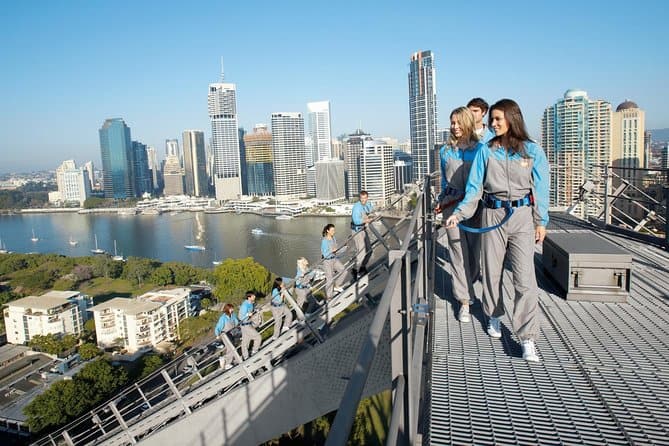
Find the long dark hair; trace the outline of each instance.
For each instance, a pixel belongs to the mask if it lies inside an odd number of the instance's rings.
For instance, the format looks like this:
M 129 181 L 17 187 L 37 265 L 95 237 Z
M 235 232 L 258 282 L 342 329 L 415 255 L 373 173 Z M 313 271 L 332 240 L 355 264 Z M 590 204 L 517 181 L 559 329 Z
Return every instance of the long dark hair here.
M 277 277 L 274 281 L 272 286 L 272 290 L 276 289 L 279 291 L 281 290 L 281 286 L 283 282 L 282 278 L 281 277 Z
M 496 136 L 490 140 L 489 145 L 491 147 L 496 144 L 505 148 L 512 153 L 519 153 L 524 157 L 526 154 L 524 143 L 531 140 L 529 136 L 521 110 L 517 103 L 510 99 L 502 99 L 491 106 L 488 118 L 488 125 L 492 129 L 493 116 L 492 118 L 493 111 L 498 110 L 502 111 L 508 127 L 508 131 L 503 135 Z
M 322 231 L 322 237 L 325 237 L 327 233 L 331 228 L 335 227 L 335 225 L 330 223 L 330 224 L 325 225 Z
M 234 309 L 234 307 L 232 304 L 226 303 L 223 309 L 223 312 L 228 315 L 231 315 Z

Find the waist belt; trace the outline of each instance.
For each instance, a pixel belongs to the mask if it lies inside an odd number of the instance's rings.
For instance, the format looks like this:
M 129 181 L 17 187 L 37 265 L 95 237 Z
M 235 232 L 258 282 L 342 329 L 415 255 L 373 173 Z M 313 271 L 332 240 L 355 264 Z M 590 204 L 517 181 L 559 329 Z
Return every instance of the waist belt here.
M 529 193 L 524 197 L 517 200 L 501 200 L 494 196 L 486 194 L 482 200 L 485 207 L 493 209 L 505 208 L 505 216 L 500 223 L 492 226 L 481 228 L 473 228 L 459 223 L 458 226 L 461 230 L 472 233 L 485 233 L 496 229 L 502 226 L 509 220 L 513 213 L 515 208 L 526 206 L 532 206 L 534 202 L 533 194 Z
M 277 304 L 273 302 L 271 302 L 271 306 L 275 307 L 279 307 L 283 306 L 283 303 Z
M 360 225 L 353 223 L 355 222 L 351 222 L 350 224 L 350 228 L 355 231 L 359 231 L 365 227 L 365 224 L 358 224 Z
M 253 323 L 250 321 L 246 322 L 241 322 L 240 325 L 244 326 L 248 325 L 250 325 Z
M 333 254 L 332 256 L 324 257 L 323 256 L 321 257 L 325 260 L 331 260 L 335 258 L 335 257 Z
M 309 288 L 308 286 L 304 285 L 296 285 L 296 288 L 300 289 L 304 289 Z
M 533 195 L 529 193 L 521 199 L 515 200 L 501 200 L 493 195 L 486 194 L 483 198 L 483 202 L 485 207 L 493 209 L 506 208 L 514 208 L 526 206 L 532 206 L 534 203 Z

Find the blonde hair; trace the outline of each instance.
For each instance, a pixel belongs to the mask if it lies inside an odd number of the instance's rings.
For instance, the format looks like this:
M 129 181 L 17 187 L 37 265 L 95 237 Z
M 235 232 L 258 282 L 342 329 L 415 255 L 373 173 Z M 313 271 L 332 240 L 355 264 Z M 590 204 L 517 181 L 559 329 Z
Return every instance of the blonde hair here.
M 297 259 L 297 266 L 300 270 L 305 271 L 307 271 L 309 264 L 308 260 L 306 258 L 302 257 L 301 257 Z
M 478 142 L 479 138 L 475 130 L 475 119 L 471 111 L 466 107 L 458 107 L 451 112 L 450 117 L 451 121 L 454 116 L 463 133 L 462 139 L 471 143 L 475 143 Z M 449 137 L 448 144 L 453 147 L 457 147 L 458 139 L 451 130 Z

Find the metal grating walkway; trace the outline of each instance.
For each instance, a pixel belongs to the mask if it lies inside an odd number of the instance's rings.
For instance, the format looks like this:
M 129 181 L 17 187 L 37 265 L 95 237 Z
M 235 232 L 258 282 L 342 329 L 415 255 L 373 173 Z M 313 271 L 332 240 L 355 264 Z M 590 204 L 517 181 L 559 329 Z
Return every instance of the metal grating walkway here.
M 460 324 L 456 319 L 457 306 L 450 295 L 449 263 L 440 261 L 436 276 L 431 368 L 428 372 L 427 392 L 429 429 L 424 438 L 426 444 L 669 444 L 669 260 L 665 251 L 641 243 L 597 231 L 592 237 L 602 236 L 627 249 L 634 257 L 632 294 L 627 304 L 568 302 L 554 294 L 555 286 L 542 274 L 540 253 L 535 257 L 540 288 L 541 330 L 537 343 L 542 363 L 529 364 L 522 360 L 520 346 L 507 317 L 503 318 L 503 337 L 499 340 L 491 339 L 485 331 L 485 322 L 479 302 L 472 309 L 472 323 Z M 511 278 L 505 277 L 505 306 L 512 309 Z M 568 227 L 569 231 L 583 231 L 583 227 Z M 442 249 L 437 255 L 448 257 Z M 477 296 L 482 294 L 478 285 Z

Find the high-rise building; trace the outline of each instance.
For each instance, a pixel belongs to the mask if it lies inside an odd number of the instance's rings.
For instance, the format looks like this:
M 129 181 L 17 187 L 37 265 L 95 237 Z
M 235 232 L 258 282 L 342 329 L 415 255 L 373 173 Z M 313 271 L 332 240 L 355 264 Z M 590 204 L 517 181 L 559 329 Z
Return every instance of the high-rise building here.
M 338 159 L 321 160 L 316 162 L 315 166 L 316 182 L 315 180 L 316 190 L 316 197 L 319 202 L 326 203 L 333 203 L 337 201 L 341 201 L 345 199 L 344 173 L 345 167 L 343 161 Z
M 660 169 L 669 169 L 669 143 L 668 143 L 661 149 L 660 160 Z
M 244 138 L 246 134 L 246 130 L 241 126 L 238 130 L 239 151 L 240 157 L 240 169 L 241 187 L 242 195 L 248 195 L 248 176 L 246 160 L 246 149 L 244 141 Z
M 166 139 L 165 144 L 165 155 L 166 157 L 171 155 L 179 157 L 180 163 L 182 160 L 182 154 L 180 150 L 179 145 L 178 139 Z
M 137 141 L 132 141 L 132 159 L 133 167 L 132 171 L 135 196 L 141 196 L 145 193 L 152 193 L 150 170 L 149 172 L 147 149 L 145 144 Z
M 650 130 L 646 130 L 644 134 L 644 157 L 643 168 L 649 168 L 652 164 L 652 133 Z
M 396 193 L 404 193 L 404 186 L 411 183 L 412 173 L 412 159 L 410 155 L 403 151 L 399 150 L 394 150 L 394 167 L 395 189 Z
M 307 197 L 316 197 L 316 169 L 315 164 L 311 166 L 306 168 L 306 177 Z
M 213 83 L 209 85 L 208 104 L 209 115 L 212 127 L 212 149 L 214 157 L 214 185 L 217 200 L 226 200 L 238 198 L 242 193 L 240 163 L 240 154 L 238 125 L 236 105 L 236 85 L 232 83 Z
M 91 191 L 95 189 L 95 174 L 94 165 L 92 161 L 89 161 L 84 164 L 83 168 L 87 171 L 90 184 L 90 189 Z
M 163 196 L 184 195 L 184 174 L 178 156 L 174 155 L 168 155 L 164 161 L 163 172 L 163 182 L 164 186 L 163 191 Z
M 395 186 L 393 153 L 394 153 L 393 147 L 383 141 L 375 140 L 366 140 L 360 156 L 361 184 L 361 188 L 368 192 L 370 201 L 372 201 L 379 207 L 389 203 L 391 196 L 394 192 Z
M 426 175 L 430 174 L 436 167 L 433 163 L 431 154 L 435 145 L 437 136 L 436 72 L 435 73 L 434 57 L 431 51 L 419 51 L 412 54 L 408 78 L 409 82 L 409 108 L 411 151 L 413 162 L 413 173 L 415 179 L 420 180 Z
M 313 163 L 322 160 L 332 158 L 331 131 L 330 101 L 320 101 L 307 103 L 309 127 L 309 136 L 311 141 L 313 153 Z
M 130 128 L 126 124 L 121 118 L 112 118 L 105 121 L 99 132 L 100 145 L 103 170 L 103 183 L 104 193 L 106 198 L 112 198 L 123 199 L 135 196 L 134 189 L 134 180 L 132 176 L 133 168 L 133 158 Z
M 272 136 L 268 129 L 266 124 L 256 124 L 252 133 L 249 133 L 244 136 L 244 143 L 246 151 L 247 181 L 247 185 L 248 195 L 258 196 L 269 195 L 274 195 L 274 178 L 272 162 Z
M 197 197 L 202 197 L 208 195 L 208 185 L 206 173 L 206 162 L 204 142 L 204 132 L 197 130 L 185 130 L 182 134 L 184 156 L 185 188 L 186 195 Z
M 343 135 L 335 139 L 332 139 L 332 146 L 333 158 L 338 159 L 344 159 L 345 155 L 345 145 L 346 145 L 345 141 L 346 135 Z
M 73 203 L 78 203 L 82 206 L 87 198 L 91 195 L 90 181 L 87 170 L 83 168 L 77 168 L 74 160 L 66 160 L 56 170 L 56 181 L 58 190 L 56 194 L 49 194 L 49 201 L 59 201 Z
M 594 184 L 595 190 L 586 197 L 585 205 L 579 205 L 574 212 L 582 217 L 589 215 L 598 215 L 603 209 L 603 197 L 605 184 L 602 180 L 603 171 L 601 166 L 609 166 L 611 161 L 611 104 L 601 100 L 590 100 L 584 90 L 568 90 L 560 100 L 545 109 L 542 119 L 541 141 L 551 166 L 550 190 L 551 206 L 571 206 L 578 200 L 581 188 L 587 179 Z
M 160 189 L 159 178 L 159 173 L 160 169 L 157 157 L 157 152 L 154 146 L 147 146 L 147 157 L 148 165 L 150 173 L 151 181 L 151 185 L 153 193 L 154 193 Z
M 280 112 L 271 114 L 272 150 L 275 193 L 277 199 L 292 199 L 305 197 L 307 193 L 305 161 L 304 126 L 304 120 L 302 114 L 297 112 Z
M 356 198 L 361 190 L 360 155 L 362 151 L 365 141 L 373 139 L 371 136 L 359 128 L 355 133 L 349 135 L 346 141 L 345 157 L 346 175 L 346 198 L 350 200 Z

